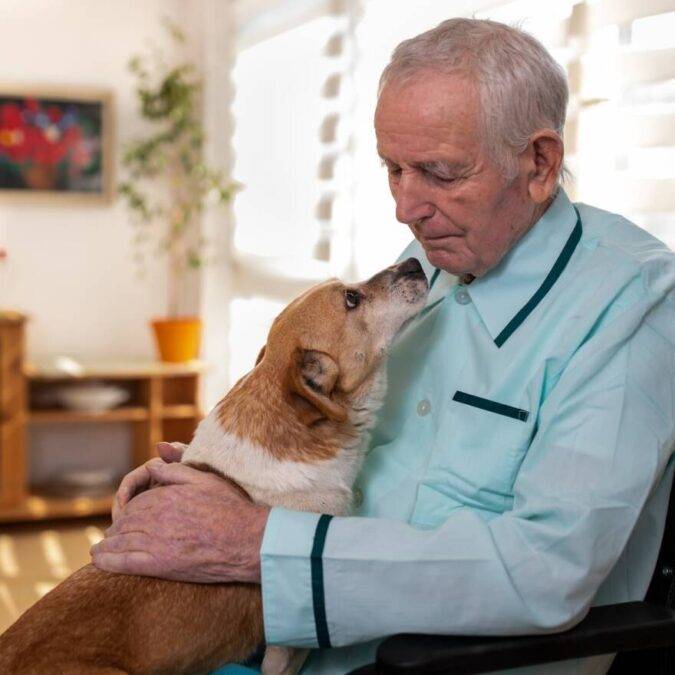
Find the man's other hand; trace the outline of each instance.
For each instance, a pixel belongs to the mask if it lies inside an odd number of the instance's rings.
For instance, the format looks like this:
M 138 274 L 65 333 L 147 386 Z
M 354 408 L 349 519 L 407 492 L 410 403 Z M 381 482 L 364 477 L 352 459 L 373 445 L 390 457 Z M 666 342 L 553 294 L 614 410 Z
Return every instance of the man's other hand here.
M 118 488 L 112 508 L 112 520 L 115 522 L 128 502 L 137 494 L 152 487 L 152 475 L 148 467 L 159 464 L 176 462 L 180 462 L 187 445 L 180 443 L 159 442 L 155 447 L 159 456 L 152 459 L 128 473 L 121 482 Z
M 110 572 L 145 575 L 187 582 L 260 582 L 260 566 L 259 553 L 269 509 L 252 503 L 237 488 L 213 474 L 201 471 L 179 463 L 168 463 L 158 457 L 126 476 L 125 496 L 120 499 L 113 524 L 106 532 L 106 538 L 91 548 L 93 563 L 99 568 Z M 157 486 L 134 497 L 138 490 Z

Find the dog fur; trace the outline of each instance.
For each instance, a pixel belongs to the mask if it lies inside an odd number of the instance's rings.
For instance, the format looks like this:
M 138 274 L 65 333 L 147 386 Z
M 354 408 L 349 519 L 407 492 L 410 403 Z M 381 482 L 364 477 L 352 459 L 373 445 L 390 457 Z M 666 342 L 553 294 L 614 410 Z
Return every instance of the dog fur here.
M 353 482 L 361 466 L 367 436 L 385 392 L 385 354 L 395 335 L 425 304 L 427 282 L 418 260 L 412 259 L 386 269 L 362 284 L 346 286 L 335 279 L 313 288 L 292 302 L 275 321 L 254 370 L 242 378 L 199 425 L 193 439 L 183 454 L 182 462 L 218 473 L 237 484 L 257 503 L 340 516 L 350 512 Z M 87 564 L 40 600 L 0 637 L 0 673 L 14 675 L 131 673 L 141 675 L 208 673 L 224 663 L 244 660 L 262 644 L 264 637 L 260 586 L 255 584 L 195 584 L 108 573 Z M 263 672 L 269 675 L 297 673 L 305 657 L 305 651 L 269 646 L 263 662 Z

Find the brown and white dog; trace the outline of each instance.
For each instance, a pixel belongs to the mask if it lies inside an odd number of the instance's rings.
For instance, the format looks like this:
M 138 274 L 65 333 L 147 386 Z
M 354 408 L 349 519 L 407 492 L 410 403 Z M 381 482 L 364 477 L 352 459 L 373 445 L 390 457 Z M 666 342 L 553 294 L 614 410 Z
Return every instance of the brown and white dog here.
M 362 284 L 346 285 L 334 279 L 319 285 L 295 299 L 275 320 L 255 368 L 240 380 L 200 424 L 181 461 L 202 468 L 208 468 L 236 482 L 256 503 L 341 516 L 350 511 L 353 482 L 360 468 L 368 434 L 385 393 L 385 355 L 396 333 L 424 306 L 428 284 L 419 262 L 412 258 L 386 269 Z M 194 584 L 106 573 L 88 564 L 40 600 L 0 637 L 0 671 L 3 675 L 105 673 L 161 674 L 208 673 L 224 663 L 245 660 L 264 641 L 260 586 L 252 584 Z M 263 673 L 296 673 L 303 662 L 305 653 L 272 646 L 266 650 Z

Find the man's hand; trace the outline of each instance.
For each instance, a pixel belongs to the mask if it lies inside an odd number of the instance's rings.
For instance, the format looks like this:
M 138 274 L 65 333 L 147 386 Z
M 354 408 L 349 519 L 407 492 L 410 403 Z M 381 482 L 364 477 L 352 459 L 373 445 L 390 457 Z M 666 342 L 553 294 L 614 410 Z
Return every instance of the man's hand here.
M 128 473 L 121 482 L 118 488 L 112 508 L 112 520 L 115 522 L 126 504 L 137 494 L 153 486 L 151 473 L 149 467 L 165 463 L 180 462 L 184 451 L 188 447 L 184 444 L 178 443 L 159 442 L 155 448 L 159 456 L 152 459 Z
M 91 548 L 93 563 L 101 569 L 113 572 L 145 575 L 187 582 L 260 582 L 260 568 L 259 553 L 269 509 L 252 503 L 233 486 L 214 475 L 177 463 L 167 463 L 158 458 L 149 462 L 126 477 L 131 496 L 140 488 L 157 485 L 126 502 L 124 495 L 119 501 L 113 525 L 106 531 L 106 538 Z

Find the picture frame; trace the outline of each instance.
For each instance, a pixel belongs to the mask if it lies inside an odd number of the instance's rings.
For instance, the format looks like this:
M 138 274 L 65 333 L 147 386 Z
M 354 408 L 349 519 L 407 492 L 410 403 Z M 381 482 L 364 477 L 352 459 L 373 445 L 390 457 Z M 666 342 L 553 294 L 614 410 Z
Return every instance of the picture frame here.
M 37 204 L 77 203 L 90 204 L 111 204 L 115 195 L 115 177 L 113 93 L 111 89 L 72 86 L 0 84 L 0 202 L 13 202 Z

